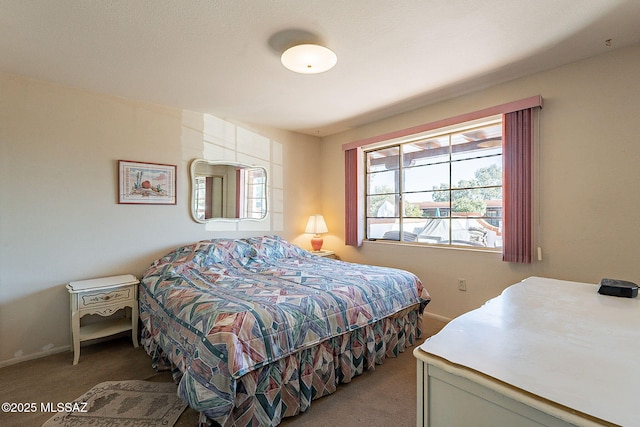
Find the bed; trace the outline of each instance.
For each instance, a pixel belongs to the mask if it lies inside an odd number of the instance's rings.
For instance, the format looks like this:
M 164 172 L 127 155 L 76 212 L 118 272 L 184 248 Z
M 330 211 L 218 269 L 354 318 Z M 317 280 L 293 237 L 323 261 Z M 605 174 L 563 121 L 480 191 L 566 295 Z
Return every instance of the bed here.
M 418 426 L 555 426 L 640 426 L 640 413 L 637 409 L 637 401 L 640 394 L 640 366 L 636 360 L 640 350 L 640 299 L 615 297 L 598 294 L 598 285 L 537 277 L 531 277 L 508 288 L 499 296 L 489 301 L 479 308 L 456 318 L 414 350 L 417 359 L 418 391 Z
M 172 369 L 177 382 L 179 396 L 201 414 L 201 424 L 245 426 L 250 425 L 278 425 L 283 417 L 293 416 L 307 410 L 313 400 L 334 392 L 338 383 L 346 383 L 356 376 L 415 344 L 421 333 L 421 316 L 431 297 L 415 274 L 403 270 L 349 263 L 317 256 L 274 235 L 242 239 L 212 239 L 177 248 L 153 263 L 144 274 L 139 287 L 140 318 L 142 322 L 142 343 L 156 369 Z

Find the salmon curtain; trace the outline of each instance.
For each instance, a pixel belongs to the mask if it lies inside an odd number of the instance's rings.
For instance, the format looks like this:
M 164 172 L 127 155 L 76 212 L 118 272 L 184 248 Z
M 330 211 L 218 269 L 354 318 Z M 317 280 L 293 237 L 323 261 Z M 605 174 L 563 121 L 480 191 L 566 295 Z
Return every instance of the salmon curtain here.
M 363 239 L 363 226 L 361 223 L 360 206 L 361 206 L 359 194 L 360 194 L 359 175 L 360 160 L 361 156 L 359 147 L 353 149 L 345 150 L 345 244 L 349 246 L 361 247 Z
M 519 263 L 532 263 L 532 115 L 532 108 L 503 114 L 503 189 L 503 261 Z

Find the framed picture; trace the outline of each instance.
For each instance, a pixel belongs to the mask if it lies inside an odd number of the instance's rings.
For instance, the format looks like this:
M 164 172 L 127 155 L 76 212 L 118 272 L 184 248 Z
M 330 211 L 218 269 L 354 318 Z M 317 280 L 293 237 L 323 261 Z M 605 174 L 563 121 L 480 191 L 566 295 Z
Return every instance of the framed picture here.
M 176 204 L 176 165 L 157 164 L 124 160 L 118 160 L 119 178 L 119 190 L 118 203 L 123 204 Z

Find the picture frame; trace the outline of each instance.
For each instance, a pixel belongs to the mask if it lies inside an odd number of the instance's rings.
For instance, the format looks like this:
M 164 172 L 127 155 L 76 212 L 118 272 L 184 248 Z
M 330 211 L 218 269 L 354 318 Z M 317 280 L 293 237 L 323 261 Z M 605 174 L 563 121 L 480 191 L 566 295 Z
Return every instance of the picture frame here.
M 176 191 L 177 184 L 176 165 L 143 162 L 126 160 L 118 160 L 118 204 L 158 204 L 175 205 L 177 202 Z

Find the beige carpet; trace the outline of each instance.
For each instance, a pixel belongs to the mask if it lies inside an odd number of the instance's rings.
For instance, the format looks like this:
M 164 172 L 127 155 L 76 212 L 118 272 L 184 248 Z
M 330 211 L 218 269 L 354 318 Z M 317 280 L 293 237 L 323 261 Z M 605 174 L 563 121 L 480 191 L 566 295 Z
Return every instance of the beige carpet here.
M 65 427 L 90 425 L 100 427 L 132 426 L 130 427 L 173 426 L 187 406 L 176 394 L 176 385 L 172 383 L 164 383 L 132 380 L 130 381 L 111 381 L 100 383 L 74 401 L 61 403 L 47 402 L 47 410 L 60 411 L 46 422 L 42 427 Z
M 0 413 L 0 427 L 40 426 L 55 414 L 40 410 L 41 403 L 54 402 L 71 402 L 97 384 L 107 381 L 142 380 L 153 382 L 174 384 L 169 372 L 155 372 L 151 367 L 151 360 L 142 347 L 134 348 L 129 335 L 100 343 L 83 346 L 79 364 L 73 365 L 73 353 L 68 351 L 6 367 L 0 368 L 0 402 L 31 402 L 39 406 L 36 412 L 16 412 Z M 345 425 L 374 427 L 401 426 L 414 427 L 416 422 L 416 360 L 412 354 L 413 348 L 408 348 L 396 358 L 387 358 L 385 363 L 353 379 L 352 383 L 340 385 L 336 393 L 314 401 L 308 412 L 283 420 L 282 427 L 308 427 Z M 187 408 L 176 422 L 175 427 L 193 427 L 198 425 L 198 413 L 191 408 Z M 426 317 L 423 321 L 424 336 L 417 341 L 419 345 L 427 337 L 439 331 L 445 324 Z

